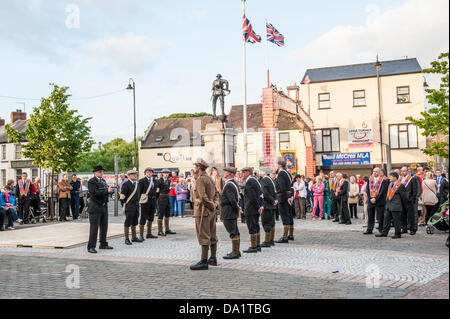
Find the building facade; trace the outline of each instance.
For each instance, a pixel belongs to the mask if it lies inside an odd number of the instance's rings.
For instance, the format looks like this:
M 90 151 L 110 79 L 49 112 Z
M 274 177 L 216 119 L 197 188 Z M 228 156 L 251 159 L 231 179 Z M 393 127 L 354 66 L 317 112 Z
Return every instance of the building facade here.
M 326 171 L 335 170 L 343 171 L 353 174 L 369 174 L 373 166 L 386 166 L 390 154 L 393 168 L 411 164 L 427 163 L 427 156 L 420 151 L 426 146 L 426 139 L 418 128 L 405 119 L 408 115 L 418 118 L 425 109 L 424 79 L 420 65 L 416 59 L 399 60 L 382 62 L 377 75 L 376 63 L 360 64 L 307 70 L 301 83 L 301 94 L 304 106 L 314 123 L 314 147 L 317 169 Z

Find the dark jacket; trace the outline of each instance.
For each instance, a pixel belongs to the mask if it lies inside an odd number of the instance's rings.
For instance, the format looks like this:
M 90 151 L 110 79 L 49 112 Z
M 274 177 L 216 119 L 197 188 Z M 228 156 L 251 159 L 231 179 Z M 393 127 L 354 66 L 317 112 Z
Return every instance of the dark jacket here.
M 405 200 L 409 203 L 414 204 L 418 202 L 418 198 L 420 197 L 421 187 L 419 178 L 417 176 L 413 176 L 405 188 Z M 406 203 L 407 202 L 403 203 L 406 204 Z
M 265 176 L 267 177 L 262 178 L 260 182 L 261 184 L 264 197 L 264 205 L 265 209 L 274 209 L 278 208 L 274 205 L 274 203 L 277 199 L 276 188 L 275 180 L 274 182 L 269 176 Z
M 402 184 L 397 190 L 391 200 L 386 200 L 386 210 L 388 210 L 392 212 L 399 212 L 403 211 L 403 203 L 408 200 L 407 199 L 406 189 L 404 185 Z
M 70 183 L 72 187 L 72 190 L 70 190 L 70 194 L 72 198 L 78 196 L 79 196 L 81 186 L 81 182 L 77 180 L 78 181 L 73 182 L 72 180 Z
M 27 194 L 21 195 L 20 191 L 19 182 L 20 181 L 17 181 L 15 189 L 15 195 L 17 199 L 23 198 L 30 199 L 32 191 L 32 185 L 31 181 L 27 179 L 27 180 L 25 181 L 29 183 L 29 187 L 27 192 L 25 193 Z M 26 187 L 26 183 L 23 184 L 23 188 L 25 191 Z
M 89 214 L 103 213 L 105 209 L 108 202 L 108 187 L 106 182 L 103 178 L 100 182 L 97 177 L 94 177 L 89 180 L 88 185 L 88 192 L 89 190 L 88 196 L 90 200 L 88 210 Z
M 231 180 L 226 182 L 223 188 L 220 199 L 221 201 L 221 218 L 226 220 L 233 219 L 237 219 L 239 216 L 239 208 L 240 210 L 239 203 L 240 197 L 238 184 L 233 180 Z
M 249 177 L 245 183 L 244 192 L 244 211 L 247 216 L 255 215 L 259 214 L 259 208 L 264 206 L 264 201 L 262 197 L 262 190 L 257 180 L 253 177 Z
M 344 181 L 337 196 L 336 197 L 337 200 L 346 201 L 348 201 L 349 193 L 349 182 L 346 180 L 344 180 Z M 339 185 L 339 183 L 337 187 L 338 189 Z M 337 192 L 337 189 L 336 190 Z
M 131 180 L 126 181 L 122 186 L 121 195 L 125 196 L 121 201 L 123 207 L 127 202 L 125 209 L 126 213 L 128 211 L 134 211 L 139 210 L 139 196 L 140 198 L 139 190 L 139 186 L 135 193 L 134 191 L 135 186 Z M 134 194 L 130 201 L 127 203 L 128 200 L 131 195 L 134 192 Z
M 444 178 L 440 186 L 439 195 L 444 198 L 444 201 L 448 199 L 447 198 L 449 194 L 449 181 L 445 178 Z
M 150 190 L 148 194 L 148 201 L 147 203 L 142 205 L 143 207 L 154 206 L 156 197 L 156 191 L 157 185 L 156 180 L 152 178 L 153 183 L 153 187 Z M 139 194 L 146 194 L 150 183 L 147 177 L 143 178 L 139 180 L 138 188 Z
M 290 173 L 284 170 L 280 170 L 280 171 L 277 176 L 278 183 L 279 185 L 279 189 L 277 189 L 278 193 L 277 195 L 278 195 L 281 201 L 287 201 L 292 195 L 292 179 Z
M 368 206 L 369 208 L 374 206 L 379 207 L 385 206 L 386 202 L 386 197 L 388 188 L 390 183 L 389 179 L 384 179 L 386 180 L 383 180 L 380 186 L 380 188 L 377 195 L 375 199 L 376 201 L 375 205 L 371 203 L 370 198 L 371 200 L 370 193 L 370 179 L 367 184 L 366 189 L 366 193 L 369 199 L 368 202 Z
M 170 191 L 170 181 L 168 178 L 164 183 L 164 179 L 162 178 L 160 178 L 160 179 L 156 181 L 156 188 L 160 190 L 156 193 L 158 198 L 161 195 L 169 195 Z

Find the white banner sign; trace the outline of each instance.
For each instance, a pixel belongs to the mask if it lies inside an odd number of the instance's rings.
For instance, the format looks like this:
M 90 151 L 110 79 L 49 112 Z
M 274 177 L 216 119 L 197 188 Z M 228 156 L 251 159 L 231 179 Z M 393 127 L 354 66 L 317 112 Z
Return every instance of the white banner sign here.
M 373 138 L 373 129 L 348 129 L 348 139 L 349 147 L 369 147 L 373 146 L 374 139 Z

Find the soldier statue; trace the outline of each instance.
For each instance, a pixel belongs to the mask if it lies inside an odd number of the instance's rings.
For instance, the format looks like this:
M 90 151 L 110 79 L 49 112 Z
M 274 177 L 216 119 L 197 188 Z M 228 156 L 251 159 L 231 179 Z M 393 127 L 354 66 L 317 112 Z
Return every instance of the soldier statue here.
M 224 121 L 226 117 L 225 114 L 225 105 L 224 98 L 226 94 L 224 93 L 226 92 L 230 93 L 229 87 L 229 83 L 227 80 L 223 79 L 221 74 L 217 74 L 217 78 L 213 83 L 213 88 L 212 86 L 213 93 L 212 97 L 213 103 L 213 119 L 217 119 L 216 111 L 217 101 L 219 99 L 220 99 L 222 115 Z

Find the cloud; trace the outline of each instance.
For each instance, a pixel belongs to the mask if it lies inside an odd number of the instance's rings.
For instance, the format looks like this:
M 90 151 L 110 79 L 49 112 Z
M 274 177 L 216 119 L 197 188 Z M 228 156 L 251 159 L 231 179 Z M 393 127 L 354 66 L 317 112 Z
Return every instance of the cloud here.
M 137 74 L 141 72 L 146 72 L 153 67 L 159 55 L 167 46 L 166 44 L 153 40 L 146 36 L 136 35 L 130 32 L 121 37 L 114 37 L 104 40 L 94 41 L 87 44 L 87 51 L 89 56 L 93 62 L 109 68 L 111 65 L 115 66 L 117 71 L 124 71 L 133 74 Z
M 139 10 L 140 6 L 139 0 L 82 0 L 82 4 L 88 7 L 96 7 L 102 10 L 112 17 L 125 17 L 135 13 Z
M 447 51 L 449 46 L 449 0 L 407 0 L 402 5 L 392 6 L 381 12 L 376 6 L 370 5 L 366 8 L 367 17 L 366 24 L 361 26 L 349 25 L 341 25 L 335 27 L 309 43 L 302 48 L 291 53 L 290 58 L 294 60 L 305 60 L 313 66 L 325 66 L 358 63 L 373 61 L 378 53 L 383 60 L 402 58 L 406 56 L 419 58 L 423 67 L 438 56 L 440 52 Z

